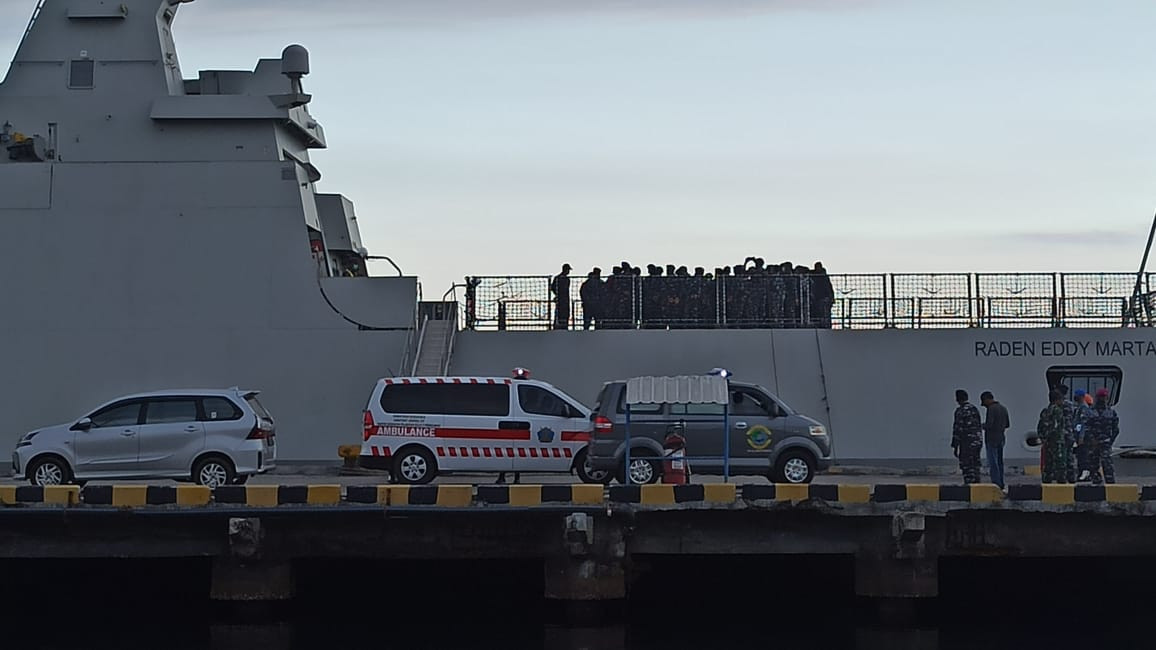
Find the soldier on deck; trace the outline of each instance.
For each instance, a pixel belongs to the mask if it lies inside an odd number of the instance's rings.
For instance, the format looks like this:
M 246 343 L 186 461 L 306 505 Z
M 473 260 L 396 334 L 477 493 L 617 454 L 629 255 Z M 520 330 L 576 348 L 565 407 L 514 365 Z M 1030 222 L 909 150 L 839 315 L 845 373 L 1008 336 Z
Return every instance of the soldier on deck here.
M 978 409 L 968 401 L 969 397 L 965 390 L 960 389 L 955 392 L 957 406 L 954 415 L 951 444 L 954 454 L 958 459 L 964 482 L 968 484 L 978 483 L 980 479 L 981 467 L 980 452 L 983 447 L 982 421 Z
M 1104 482 L 1111 484 L 1115 483 L 1114 463 L 1111 454 L 1114 443 L 1119 433 L 1119 422 L 1118 415 L 1108 404 L 1109 392 L 1107 388 L 1099 388 L 1096 392 L 1095 403 L 1084 425 L 1085 436 L 1090 439 L 1091 443 L 1088 463 L 1093 484 L 1098 485 Z
M 1086 424 L 1092 410 L 1090 405 L 1085 401 L 1086 394 L 1083 389 L 1077 389 L 1073 393 L 1075 412 L 1073 426 L 1075 434 L 1075 446 L 1073 452 L 1076 460 L 1077 470 L 1077 481 L 1085 481 L 1090 479 L 1090 473 L 1089 456 L 1092 445 L 1090 439 L 1085 442 Z
M 593 327 L 602 327 L 604 315 L 603 308 L 604 301 L 603 294 L 604 287 L 600 268 L 595 267 L 587 276 L 580 288 L 580 295 L 583 311 L 583 329 L 589 330 Z
M 564 330 L 568 328 L 570 316 L 570 280 L 569 273 L 572 267 L 568 264 L 564 264 L 559 275 L 555 276 L 550 283 L 550 292 L 554 295 L 555 307 L 554 330 Z
M 1068 398 L 1069 387 L 1062 383 L 1056 387 L 1063 397 L 1062 407 L 1064 414 L 1065 436 L 1065 444 L 1068 452 L 1066 456 L 1067 467 L 1060 476 L 1067 483 L 1075 483 L 1077 476 L 1075 455 L 1073 451 L 1077 441 L 1075 427 L 1076 410 L 1075 403 Z
M 1063 408 L 1064 396 L 1059 390 L 1053 389 L 1049 394 L 1049 405 L 1042 410 L 1037 427 L 1037 432 L 1043 446 L 1043 454 L 1042 483 L 1060 483 L 1065 482 L 1071 446 L 1067 444 L 1067 427 Z

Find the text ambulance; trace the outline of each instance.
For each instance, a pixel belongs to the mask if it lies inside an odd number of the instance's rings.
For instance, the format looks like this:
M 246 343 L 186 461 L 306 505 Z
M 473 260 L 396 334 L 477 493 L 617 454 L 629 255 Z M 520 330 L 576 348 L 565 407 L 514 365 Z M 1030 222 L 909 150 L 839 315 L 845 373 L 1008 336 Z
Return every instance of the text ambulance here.
M 457 472 L 576 472 L 583 482 L 598 483 L 606 473 L 593 471 L 588 465 L 586 448 L 593 430 L 588 408 L 548 383 L 528 379 L 528 372 L 517 368 L 513 378 L 475 377 L 423 377 L 387 378 L 378 380 L 364 414 L 363 444 L 359 461 L 364 468 L 390 470 L 392 481 L 410 484 L 426 484 L 438 475 Z

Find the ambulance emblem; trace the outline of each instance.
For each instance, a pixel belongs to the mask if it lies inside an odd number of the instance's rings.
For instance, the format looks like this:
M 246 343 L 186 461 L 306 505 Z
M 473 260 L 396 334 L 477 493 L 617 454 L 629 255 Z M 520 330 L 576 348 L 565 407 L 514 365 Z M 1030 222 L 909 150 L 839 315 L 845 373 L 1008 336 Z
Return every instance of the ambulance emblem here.
M 553 441 L 555 436 L 555 432 L 548 427 L 544 427 L 538 431 L 537 436 L 540 443 L 549 443 Z

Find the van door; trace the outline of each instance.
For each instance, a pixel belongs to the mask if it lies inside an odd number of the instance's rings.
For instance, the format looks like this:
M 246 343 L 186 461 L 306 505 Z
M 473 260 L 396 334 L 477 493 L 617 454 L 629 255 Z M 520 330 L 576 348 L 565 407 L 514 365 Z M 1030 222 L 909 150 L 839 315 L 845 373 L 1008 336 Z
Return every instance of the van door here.
M 461 472 L 504 472 L 512 470 L 518 447 L 527 444 L 530 438 L 529 424 L 512 417 L 510 384 L 493 380 L 462 381 L 458 383 L 429 384 L 423 387 L 437 394 L 441 423 L 437 430 L 435 443 L 439 470 Z
M 518 419 L 529 423 L 530 440 L 524 456 L 521 452 L 514 460 L 514 471 L 568 472 L 575 454 L 574 440 L 565 440 L 578 432 L 583 432 L 590 427 L 587 419 L 577 408 L 550 390 L 534 384 L 518 383 L 516 393 L 516 409 L 511 413 L 518 413 Z
M 724 439 L 728 435 L 726 422 L 724 422 L 724 406 L 719 404 L 669 404 L 669 425 L 683 424 L 686 443 L 685 453 L 689 460 L 691 473 L 721 473 L 723 467 Z M 729 420 L 734 423 L 734 417 Z
M 776 443 L 788 434 L 783 429 L 787 421 L 786 415 L 775 401 L 761 391 L 748 387 L 730 387 L 731 404 L 730 453 L 732 466 L 747 468 L 769 467 L 769 457 Z

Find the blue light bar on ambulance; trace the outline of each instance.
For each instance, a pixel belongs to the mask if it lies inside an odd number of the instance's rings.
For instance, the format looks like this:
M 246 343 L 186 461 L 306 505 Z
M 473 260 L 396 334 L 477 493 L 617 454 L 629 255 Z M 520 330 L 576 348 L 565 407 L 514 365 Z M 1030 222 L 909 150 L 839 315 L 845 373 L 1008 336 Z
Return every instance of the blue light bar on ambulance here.
M 725 369 L 716 367 L 707 374 L 712 375 L 722 376 L 720 377 L 726 378 L 730 377 L 732 373 Z

